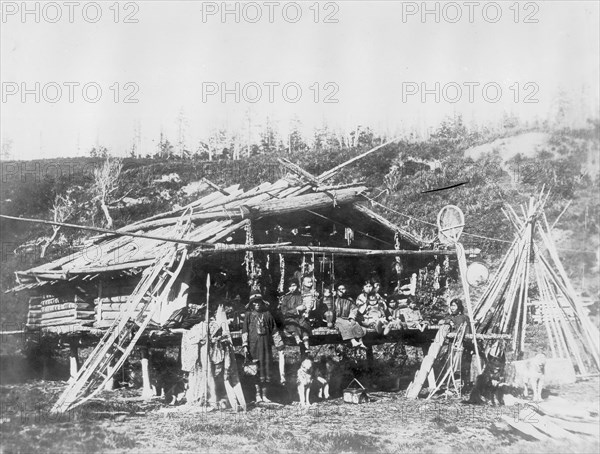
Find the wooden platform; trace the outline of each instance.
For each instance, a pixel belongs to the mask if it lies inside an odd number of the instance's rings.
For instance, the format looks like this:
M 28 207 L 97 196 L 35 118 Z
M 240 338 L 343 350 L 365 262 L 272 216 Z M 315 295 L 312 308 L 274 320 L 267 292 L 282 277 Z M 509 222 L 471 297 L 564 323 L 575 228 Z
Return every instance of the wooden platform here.
M 431 344 L 439 328 L 435 326 L 422 332 L 417 329 L 393 330 L 386 337 L 368 328 L 367 333 L 363 340 L 366 345 L 377 345 L 402 341 L 409 345 L 422 346 Z M 30 329 L 24 332 L 25 336 L 35 336 L 39 338 L 57 336 L 66 342 L 76 339 L 80 340 L 80 347 L 95 345 L 104 333 L 104 329 L 88 327 L 71 327 L 52 327 L 61 329 Z M 157 329 L 149 329 L 142 336 L 138 344 L 157 348 L 180 345 L 181 339 L 181 334 Z M 315 346 L 329 344 L 341 344 L 348 341 L 343 341 L 337 329 L 315 328 L 310 339 L 310 345 Z M 242 340 L 242 331 L 232 331 L 231 336 L 235 346 L 241 346 Z M 291 336 L 283 334 L 283 339 L 285 344 L 289 346 L 297 345 L 295 339 Z
M 386 337 L 368 328 L 367 333 L 363 340 L 366 345 L 377 345 L 389 343 L 403 342 L 408 345 L 417 346 L 429 346 L 437 334 L 439 327 L 434 325 L 423 331 L 416 329 L 392 330 Z M 54 327 L 43 329 L 29 329 L 24 334 L 38 337 L 51 336 L 58 336 L 67 342 L 71 339 L 81 339 L 81 346 L 88 346 L 95 345 L 104 333 L 104 329 L 80 326 L 70 326 L 68 327 Z M 155 329 L 148 329 L 140 339 L 139 344 L 157 348 L 180 345 L 181 334 Z M 340 344 L 344 343 L 337 329 L 321 328 L 315 328 L 310 339 L 310 345 L 316 346 L 328 344 Z M 510 335 L 500 334 L 477 334 L 477 338 L 486 340 L 493 339 L 510 339 Z M 242 331 L 232 331 L 231 335 L 235 346 L 241 346 Z M 297 345 L 295 340 L 292 336 L 284 335 L 283 339 L 285 344 L 289 346 Z M 472 335 L 466 334 L 465 340 L 472 343 Z M 447 337 L 452 338 L 455 333 L 449 333 Z

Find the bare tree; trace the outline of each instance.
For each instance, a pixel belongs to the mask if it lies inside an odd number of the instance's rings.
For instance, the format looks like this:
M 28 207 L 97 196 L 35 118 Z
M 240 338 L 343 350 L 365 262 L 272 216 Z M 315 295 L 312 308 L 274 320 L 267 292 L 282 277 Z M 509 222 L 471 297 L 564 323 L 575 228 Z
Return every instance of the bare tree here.
M 401 181 L 402 177 L 402 168 L 399 166 L 394 164 L 390 168 L 389 172 L 384 176 L 384 184 L 388 193 L 388 194 L 392 194 L 398 187 Z
M 4 138 L 2 142 L 2 147 L 1 152 L 0 159 L 5 160 L 5 161 L 13 159 L 12 152 L 13 143 L 12 139 L 6 138 Z
M 75 213 L 75 206 L 74 202 L 68 194 L 66 196 L 56 195 L 51 212 L 52 212 L 54 222 L 65 222 Z M 55 241 L 62 226 L 53 225 L 53 233 L 51 237 L 44 238 L 41 248 L 40 258 L 44 258 L 48 247 Z
M 94 200 L 98 202 L 106 220 L 107 228 L 113 228 L 113 220 L 109 211 L 109 205 L 115 202 L 114 198 L 114 194 L 118 188 L 118 180 L 122 170 L 123 163 L 121 158 L 115 158 L 107 157 L 102 166 L 94 170 L 94 181 L 92 189 L 94 195 Z

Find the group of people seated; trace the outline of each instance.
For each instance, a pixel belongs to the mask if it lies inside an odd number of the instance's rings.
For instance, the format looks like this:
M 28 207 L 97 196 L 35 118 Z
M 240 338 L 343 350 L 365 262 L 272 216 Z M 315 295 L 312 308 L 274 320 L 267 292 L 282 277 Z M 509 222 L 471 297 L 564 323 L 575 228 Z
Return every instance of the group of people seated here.
M 313 327 L 336 327 L 344 341 L 349 340 L 354 347 L 367 349 L 362 340 L 368 327 L 384 335 L 395 329 L 418 329 L 422 331 L 429 325 L 422 316 L 413 294 L 396 293 L 388 297 L 381 294 L 379 281 L 373 280 L 365 281 L 361 292 L 355 300 L 348 296 L 346 284 L 338 283 L 333 296 L 330 291 L 324 291 L 320 297 L 314 288 L 313 276 L 303 276 L 300 283 L 292 279 L 288 284 L 288 292 L 280 297 L 277 304 L 269 304 L 257 290 L 252 291 L 241 325 L 243 353 L 247 361 L 251 360 L 255 366 L 254 376 L 257 402 L 267 401 L 267 387 L 274 374 L 274 349 L 279 357 L 278 365 L 281 383 L 285 384 L 285 368 L 284 345 L 281 334 L 285 333 L 295 338 L 304 356 L 309 346 L 309 340 Z M 181 354 L 182 370 L 189 372 L 186 399 L 191 403 L 203 400 L 214 408 L 218 393 L 215 387 L 216 376 L 226 380 L 230 377 L 232 365 L 235 361 L 229 331 L 223 329 L 213 311 L 207 326 L 203 316 L 202 306 L 189 302 L 186 307 L 175 312 L 162 327 L 182 334 Z M 462 311 L 462 303 L 458 298 L 450 302 L 450 314 L 439 323 L 448 323 L 454 330 L 469 320 Z M 210 372 L 207 379 L 203 371 L 207 366 Z M 201 381 L 208 379 L 206 386 Z M 208 358 L 208 364 L 202 364 Z M 206 335 L 208 329 L 210 340 Z
M 312 329 L 320 327 L 337 328 L 344 340 L 350 340 L 352 346 L 367 349 L 362 340 L 366 333 L 365 328 L 373 329 L 380 334 L 387 335 L 391 330 L 406 329 L 419 329 L 423 331 L 429 324 L 423 319 L 414 295 L 394 294 L 388 297 L 381 292 L 380 282 L 376 280 L 365 281 L 361 292 L 354 301 L 347 293 L 347 286 L 342 283 L 338 284 L 332 296 L 330 288 L 325 288 L 321 297 L 314 289 L 312 276 L 303 276 L 300 286 L 296 280 L 288 281 L 288 292 L 279 298 L 279 307 L 274 307 L 271 311 L 280 328 L 285 332 L 295 338 L 298 344 L 307 348 Z

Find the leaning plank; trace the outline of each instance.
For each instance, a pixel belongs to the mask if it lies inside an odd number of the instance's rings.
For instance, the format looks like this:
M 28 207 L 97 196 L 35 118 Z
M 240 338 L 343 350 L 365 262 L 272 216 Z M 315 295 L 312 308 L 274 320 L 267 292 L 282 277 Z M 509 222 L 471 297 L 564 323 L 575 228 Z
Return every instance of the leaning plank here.
M 520 419 L 516 420 L 512 417 L 501 415 L 501 417 L 505 422 L 518 431 L 526 435 L 541 441 L 551 440 L 551 438 L 542 432 L 535 428 L 532 424 L 525 422 L 521 421 Z
M 421 367 L 417 372 L 413 381 L 406 390 L 406 397 L 409 399 L 416 399 L 420 392 L 424 383 L 433 367 L 434 362 L 438 355 L 443 345 L 450 328 L 450 325 L 442 325 L 438 331 L 434 340 L 430 347 L 427 355 L 423 360 Z
M 593 419 L 598 422 L 598 417 L 593 418 L 590 414 L 590 410 L 576 406 L 573 402 L 562 398 L 552 396 L 545 401 L 536 405 L 538 409 L 545 414 L 554 417 L 565 418 L 569 418 L 577 420 L 588 420 Z
M 554 421 L 558 424 L 564 429 L 571 432 L 583 434 L 597 437 L 599 429 L 598 421 L 592 422 L 581 422 L 569 421 L 561 419 L 555 419 Z
M 577 436 L 567 431 L 559 425 L 555 423 L 552 419 L 546 416 L 536 413 L 533 417 L 529 418 L 533 421 L 532 423 L 537 429 L 543 432 L 549 436 L 553 438 L 561 439 L 565 439 L 573 441 L 577 440 Z M 531 410 L 523 409 L 519 414 L 520 417 L 522 413 L 526 417 L 530 414 Z

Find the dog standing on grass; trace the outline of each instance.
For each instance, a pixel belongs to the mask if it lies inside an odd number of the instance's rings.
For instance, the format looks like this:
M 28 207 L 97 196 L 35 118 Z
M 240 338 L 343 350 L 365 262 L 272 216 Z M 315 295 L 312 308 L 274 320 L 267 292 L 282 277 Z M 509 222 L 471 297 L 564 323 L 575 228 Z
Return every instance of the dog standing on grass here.
M 524 392 L 523 393 L 525 397 L 528 397 L 528 385 L 531 387 L 533 395 L 533 400 L 537 402 L 541 401 L 542 399 L 541 395 L 544 384 L 545 370 L 547 359 L 546 354 L 540 353 L 530 359 L 523 362 L 522 376 Z
M 330 395 L 329 390 L 329 382 L 333 374 L 335 366 L 335 361 L 328 357 L 322 357 L 318 364 L 309 358 L 303 360 L 297 374 L 297 383 L 300 402 L 301 406 L 308 406 L 311 404 L 310 399 L 310 392 L 313 385 L 318 385 L 319 389 L 318 397 L 324 399 L 329 399 Z
M 306 357 L 302 362 L 297 372 L 297 384 L 299 397 L 301 406 L 310 406 L 310 391 L 313 380 L 314 365 L 312 360 Z
M 321 358 L 320 362 L 316 370 L 316 376 L 319 386 L 319 398 L 326 399 L 330 399 L 330 382 L 333 377 L 334 373 L 337 364 L 331 357 L 325 356 Z

